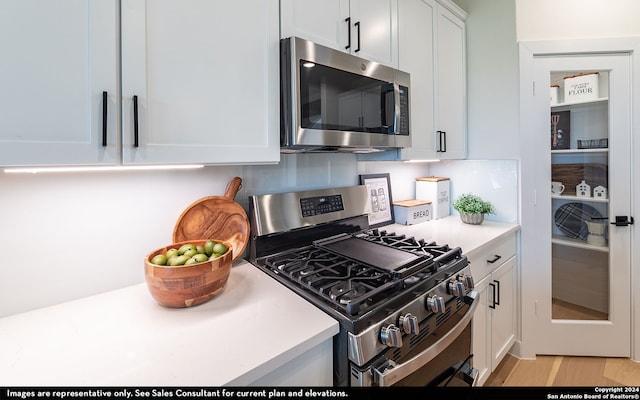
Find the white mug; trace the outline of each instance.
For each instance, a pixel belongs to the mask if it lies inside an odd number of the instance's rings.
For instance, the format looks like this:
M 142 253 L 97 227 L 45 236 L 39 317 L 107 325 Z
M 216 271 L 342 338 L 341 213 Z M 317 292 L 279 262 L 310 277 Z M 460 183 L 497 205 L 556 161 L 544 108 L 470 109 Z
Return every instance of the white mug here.
M 552 194 L 558 195 L 562 194 L 565 189 L 565 186 L 560 182 L 551 181 L 551 190 Z

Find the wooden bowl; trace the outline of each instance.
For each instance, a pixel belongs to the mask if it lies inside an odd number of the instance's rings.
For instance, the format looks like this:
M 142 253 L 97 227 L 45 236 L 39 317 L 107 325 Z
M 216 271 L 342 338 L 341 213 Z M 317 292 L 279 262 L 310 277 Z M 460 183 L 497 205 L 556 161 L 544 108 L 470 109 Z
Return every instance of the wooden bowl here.
M 191 243 L 197 246 L 205 244 L 208 239 L 203 240 L 194 240 L 175 243 L 154 251 L 145 257 L 145 277 L 149 291 L 154 299 L 162 306 L 174 308 L 183 308 L 198 305 L 210 300 L 222 292 L 225 286 L 231 271 L 233 252 L 231 244 L 225 241 L 213 239 L 224 244 L 230 249 L 219 258 L 196 264 L 179 266 L 164 266 L 152 264 L 150 259 L 159 254 L 163 254 L 171 248 L 180 248 L 183 244 Z

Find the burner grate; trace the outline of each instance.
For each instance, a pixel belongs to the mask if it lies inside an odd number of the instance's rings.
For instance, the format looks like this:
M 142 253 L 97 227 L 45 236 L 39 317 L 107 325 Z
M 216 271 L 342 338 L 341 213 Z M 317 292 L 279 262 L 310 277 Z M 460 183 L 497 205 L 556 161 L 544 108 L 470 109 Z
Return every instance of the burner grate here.
M 320 240 L 309 246 L 293 249 L 263 258 L 264 265 L 278 276 L 284 277 L 305 292 L 312 294 L 335 309 L 352 316 L 359 316 L 428 279 L 441 270 L 445 271 L 456 266 L 462 257 L 460 248 L 451 249 L 446 245 L 441 245 L 376 229 L 372 229 L 353 235 L 338 236 Z M 381 250 L 383 246 L 374 246 L 370 243 L 386 246 L 394 249 Z
M 416 279 L 398 280 L 394 274 L 350 259 L 323 249 L 311 247 L 265 258 L 265 265 L 276 273 L 321 296 L 327 302 L 340 308 L 350 315 L 359 315 L 384 300 L 396 293 L 408 284 L 415 283 Z

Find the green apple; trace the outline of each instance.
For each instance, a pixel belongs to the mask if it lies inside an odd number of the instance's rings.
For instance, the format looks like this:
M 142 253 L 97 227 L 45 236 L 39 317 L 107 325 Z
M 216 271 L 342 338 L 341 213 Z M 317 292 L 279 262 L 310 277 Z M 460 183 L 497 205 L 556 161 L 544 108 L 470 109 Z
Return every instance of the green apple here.
M 209 257 L 205 254 L 196 254 L 190 258 L 196 260 L 197 263 L 199 263 L 207 261 Z
M 163 254 L 158 254 L 152 258 L 151 263 L 157 265 L 166 265 L 168 260 L 168 258 Z
M 179 255 L 179 256 L 171 258 L 169 261 L 169 265 L 172 266 L 180 266 L 185 264 L 186 262 L 190 257 L 185 256 L 183 255 Z
M 204 251 L 207 256 L 211 256 L 213 253 L 213 249 L 216 243 L 212 240 L 209 240 L 205 243 L 204 247 Z
M 196 251 L 196 246 L 190 243 L 189 243 L 181 246 L 178 250 L 178 254 L 181 255 L 186 254 L 184 253 L 190 250 Z
M 227 252 L 228 248 L 222 243 L 216 243 L 213 248 L 213 252 L 216 254 L 220 254 L 221 255 Z
M 191 249 L 191 248 L 187 250 L 181 255 L 187 256 L 189 258 L 193 257 L 196 253 L 197 255 L 197 250 L 195 249 Z
M 169 249 L 165 254 L 165 255 L 167 258 L 168 259 L 174 256 L 180 255 L 178 253 L 178 249 Z

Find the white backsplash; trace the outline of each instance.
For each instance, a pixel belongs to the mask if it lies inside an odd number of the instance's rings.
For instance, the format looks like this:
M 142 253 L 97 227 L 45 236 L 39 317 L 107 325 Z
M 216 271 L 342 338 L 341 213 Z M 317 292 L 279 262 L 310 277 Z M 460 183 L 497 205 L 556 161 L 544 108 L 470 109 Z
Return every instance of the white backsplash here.
M 32 174 L 20 175 L 0 173 L 0 251 L 7 261 L 0 265 L 0 317 L 144 282 L 143 257 L 151 251 L 170 242 L 174 224 L 183 210 L 200 197 L 223 194 L 228 183 L 233 176 L 241 176 L 244 184 L 235 199 L 246 208 L 248 195 L 360 184 L 359 174 L 390 173 L 393 200 L 415 199 L 415 177 L 439 175 L 452 177 L 452 195 L 465 191 L 471 191 L 485 197 L 496 205 L 499 214 L 487 218 L 513 223 L 517 218 L 517 161 L 464 161 L 416 164 L 399 162 L 359 162 L 354 154 L 300 154 L 282 156 L 281 164 L 275 165 L 205 167 L 198 170 Z
M 451 202 L 454 202 L 457 197 L 464 193 L 473 193 L 492 203 L 496 210 L 496 214 L 484 216 L 488 220 L 512 223 L 518 223 L 518 208 L 519 166 L 517 160 L 462 160 L 460 161 L 447 161 L 431 164 L 430 169 L 430 174 L 436 176 L 449 177 L 451 181 Z M 458 214 L 455 210 L 451 209 L 452 214 Z

